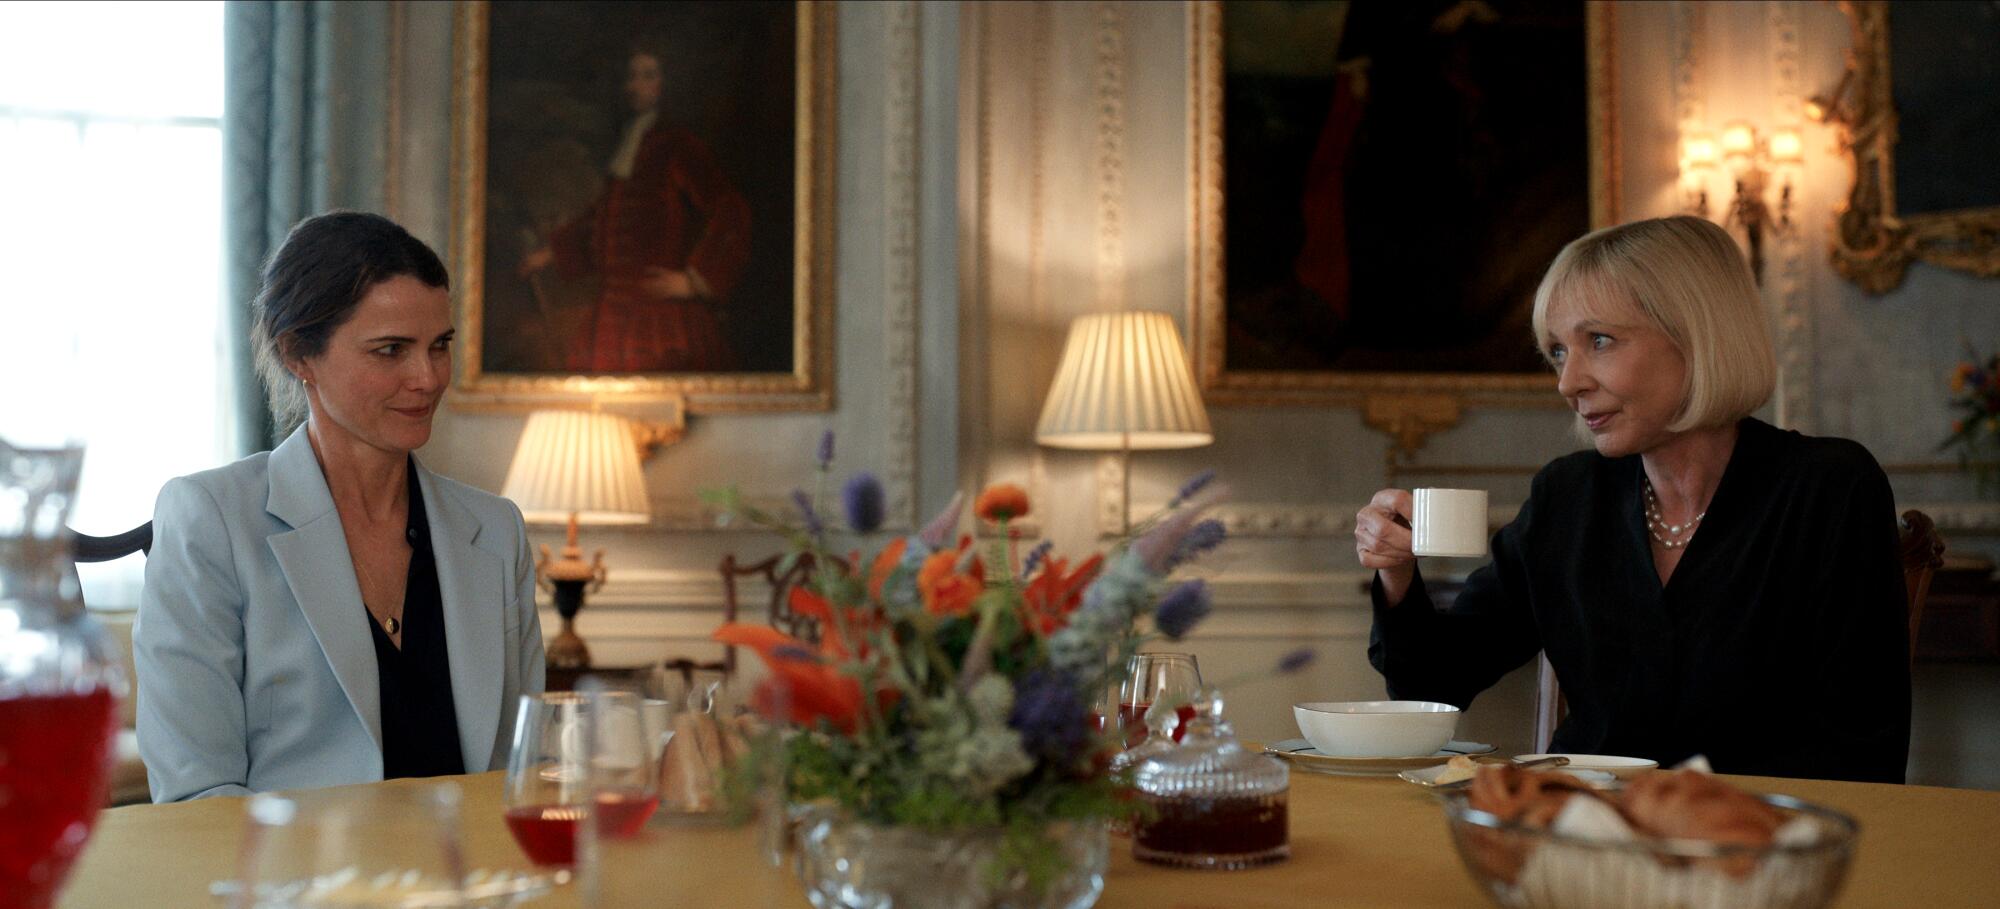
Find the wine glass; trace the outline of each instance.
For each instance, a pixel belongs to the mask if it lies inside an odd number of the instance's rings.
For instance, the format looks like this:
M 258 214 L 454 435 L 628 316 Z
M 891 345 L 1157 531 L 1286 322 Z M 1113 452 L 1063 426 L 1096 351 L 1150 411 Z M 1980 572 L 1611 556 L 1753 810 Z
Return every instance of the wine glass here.
M 332 788 L 285 794 L 261 793 L 247 802 L 247 826 L 238 857 L 238 878 L 211 886 L 231 909 L 298 909 L 304 907 L 355 909 L 411 909 L 430 906 L 502 907 L 539 896 L 552 887 L 548 876 L 503 870 L 467 872 L 460 837 L 461 790 L 451 782 L 411 781 L 380 785 Z
M 1186 722 L 1194 715 L 1193 700 L 1203 685 L 1195 656 L 1189 653 L 1135 653 L 1128 662 L 1126 675 L 1121 679 L 1116 708 L 1117 721 L 1124 734 L 1126 748 L 1134 747 L 1146 739 L 1148 727 L 1146 715 L 1157 701 L 1174 704 L 1180 722 L 1174 726 L 1173 739 L 1179 742 Z
M 572 867 L 591 854 L 596 838 L 614 839 L 635 836 L 658 805 L 656 771 L 646 739 L 640 699 L 632 692 L 588 690 L 581 692 L 557 692 L 522 696 L 505 783 L 506 824 L 526 855 L 538 865 Z

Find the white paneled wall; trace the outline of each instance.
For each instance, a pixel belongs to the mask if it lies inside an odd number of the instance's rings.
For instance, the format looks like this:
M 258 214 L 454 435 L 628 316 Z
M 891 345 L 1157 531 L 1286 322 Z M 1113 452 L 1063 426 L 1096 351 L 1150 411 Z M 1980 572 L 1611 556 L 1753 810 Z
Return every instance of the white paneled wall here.
M 687 437 L 646 464 L 649 489 L 666 519 L 686 508 L 696 488 L 738 481 L 754 496 L 780 497 L 805 478 L 813 442 L 826 426 L 839 431 L 842 469 L 909 464 L 909 501 L 925 515 L 957 489 L 1000 479 L 1024 483 L 1035 499 L 1034 523 L 1068 553 L 1103 546 L 1098 517 L 1121 484 L 1097 455 L 1036 448 L 1031 433 L 1070 317 L 1117 306 L 1187 314 L 1186 12 L 1180 3 L 903 3 L 841 3 L 836 407 L 831 413 L 692 416 Z M 1243 531 L 1202 569 L 1216 584 L 1217 614 L 1191 643 L 1212 678 L 1248 671 L 1303 643 L 1323 651 L 1306 675 L 1247 684 L 1230 694 L 1230 716 L 1251 737 L 1291 736 L 1291 701 L 1379 697 L 1382 683 L 1364 660 L 1368 618 L 1350 535 L 1351 515 L 1384 480 L 1385 437 L 1363 425 L 1354 408 L 1211 408 L 1216 445 L 1133 457 L 1133 508 L 1166 500 L 1185 475 L 1215 466 L 1234 490 L 1228 515 Z M 1899 291 L 1872 299 L 1841 280 L 1825 263 L 1826 221 L 1846 190 L 1846 166 L 1826 130 L 1811 128 L 1798 208 L 1801 279 L 1789 340 L 1804 357 L 1786 381 L 1804 407 L 1790 415 L 1816 432 L 1856 437 L 1890 465 L 1927 462 L 1946 422 L 1942 377 L 1966 337 L 1988 349 L 2000 341 L 2000 284 L 1918 265 Z M 666 520 L 652 528 L 588 531 L 585 546 L 607 548 L 612 579 L 579 621 L 602 663 L 626 663 L 698 649 L 718 617 L 720 555 L 772 552 L 776 542 L 750 533 L 690 529 Z M 1625 217 L 1668 213 L 1674 204 L 1676 3 L 1618 5 L 1615 62 Z M 405 16 L 394 214 L 442 250 L 449 227 L 449 7 L 411 4 Z M 1503 517 L 1525 494 L 1525 471 L 1571 448 L 1561 411 L 1473 409 L 1457 427 L 1431 437 L 1417 463 L 1514 465 L 1513 477 L 1420 475 L 1426 485 L 1488 485 Z M 1756 3 L 1702 4 L 1704 66 L 1693 74 L 1712 116 L 1763 117 L 1772 105 L 1772 7 Z M 1920 705 L 1920 753 L 1946 754 L 1926 781 L 2000 785 L 1967 756 L 1996 741 L 1992 674 L 1952 673 L 1951 710 L 1926 733 Z M 445 411 L 425 458 L 434 468 L 487 489 L 499 488 L 522 418 Z M 1891 469 L 1901 498 L 1940 511 L 1955 549 L 1988 549 L 2000 515 L 1959 476 Z M 1816 91 L 1836 81 L 1847 38 L 1837 7 L 1797 3 L 1799 83 Z M 1527 745 L 1530 675 L 1518 673 L 1476 704 L 1461 733 L 1508 747 Z M 558 542 L 555 528 L 538 528 L 537 541 Z

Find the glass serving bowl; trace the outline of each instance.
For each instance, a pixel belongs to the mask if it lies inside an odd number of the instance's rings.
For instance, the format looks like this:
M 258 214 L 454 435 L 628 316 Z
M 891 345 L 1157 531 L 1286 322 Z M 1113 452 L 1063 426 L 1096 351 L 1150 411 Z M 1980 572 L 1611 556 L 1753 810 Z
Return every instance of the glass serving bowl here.
M 1843 883 L 1859 834 L 1853 818 L 1832 809 L 1782 795 L 1758 797 L 1778 810 L 1789 825 L 1802 818 L 1813 834 L 1810 842 L 1753 847 L 1683 839 L 1602 840 L 1565 835 L 1506 822 L 1489 813 L 1471 808 L 1465 791 L 1440 795 L 1455 845 L 1469 873 L 1499 906 L 1523 909 L 1820 909 L 1831 904 Z

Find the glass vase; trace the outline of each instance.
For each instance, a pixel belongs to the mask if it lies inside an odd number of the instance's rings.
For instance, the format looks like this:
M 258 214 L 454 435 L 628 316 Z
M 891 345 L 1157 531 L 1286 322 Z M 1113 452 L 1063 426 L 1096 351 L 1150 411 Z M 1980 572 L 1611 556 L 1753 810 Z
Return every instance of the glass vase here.
M 798 871 L 811 904 L 819 909 L 1080 909 L 1094 905 L 1102 892 L 1109 852 L 1106 828 L 1100 823 L 1052 823 L 1044 839 L 1059 850 L 1051 877 L 1037 884 L 1026 869 L 1006 866 L 1001 857 L 1003 832 L 996 828 L 948 831 L 867 824 L 830 811 L 808 813 L 798 831 Z
M 6 807 L 0 827 L 0 909 L 47 909 L 87 841 L 107 794 L 117 723 L 116 703 L 125 688 L 118 660 L 110 655 L 100 629 L 84 614 L 73 569 L 66 526 L 82 462 L 81 448 L 27 449 L 0 440 L 0 804 Z

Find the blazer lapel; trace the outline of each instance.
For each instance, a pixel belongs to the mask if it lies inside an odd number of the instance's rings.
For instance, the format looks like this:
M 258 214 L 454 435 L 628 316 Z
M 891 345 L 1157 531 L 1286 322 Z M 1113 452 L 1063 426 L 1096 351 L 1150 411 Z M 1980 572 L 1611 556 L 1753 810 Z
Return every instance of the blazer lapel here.
M 382 744 L 378 668 L 363 602 L 341 524 L 324 477 L 302 426 L 273 451 L 268 463 L 268 512 L 294 529 L 267 537 L 294 597 L 344 693 L 379 750 Z
M 480 531 L 479 521 L 446 491 L 431 472 L 418 463 L 417 471 L 432 535 L 450 665 L 453 700 L 458 719 L 462 753 L 468 773 L 490 769 L 501 717 L 505 662 L 503 565 L 498 557 L 474 545 Z

